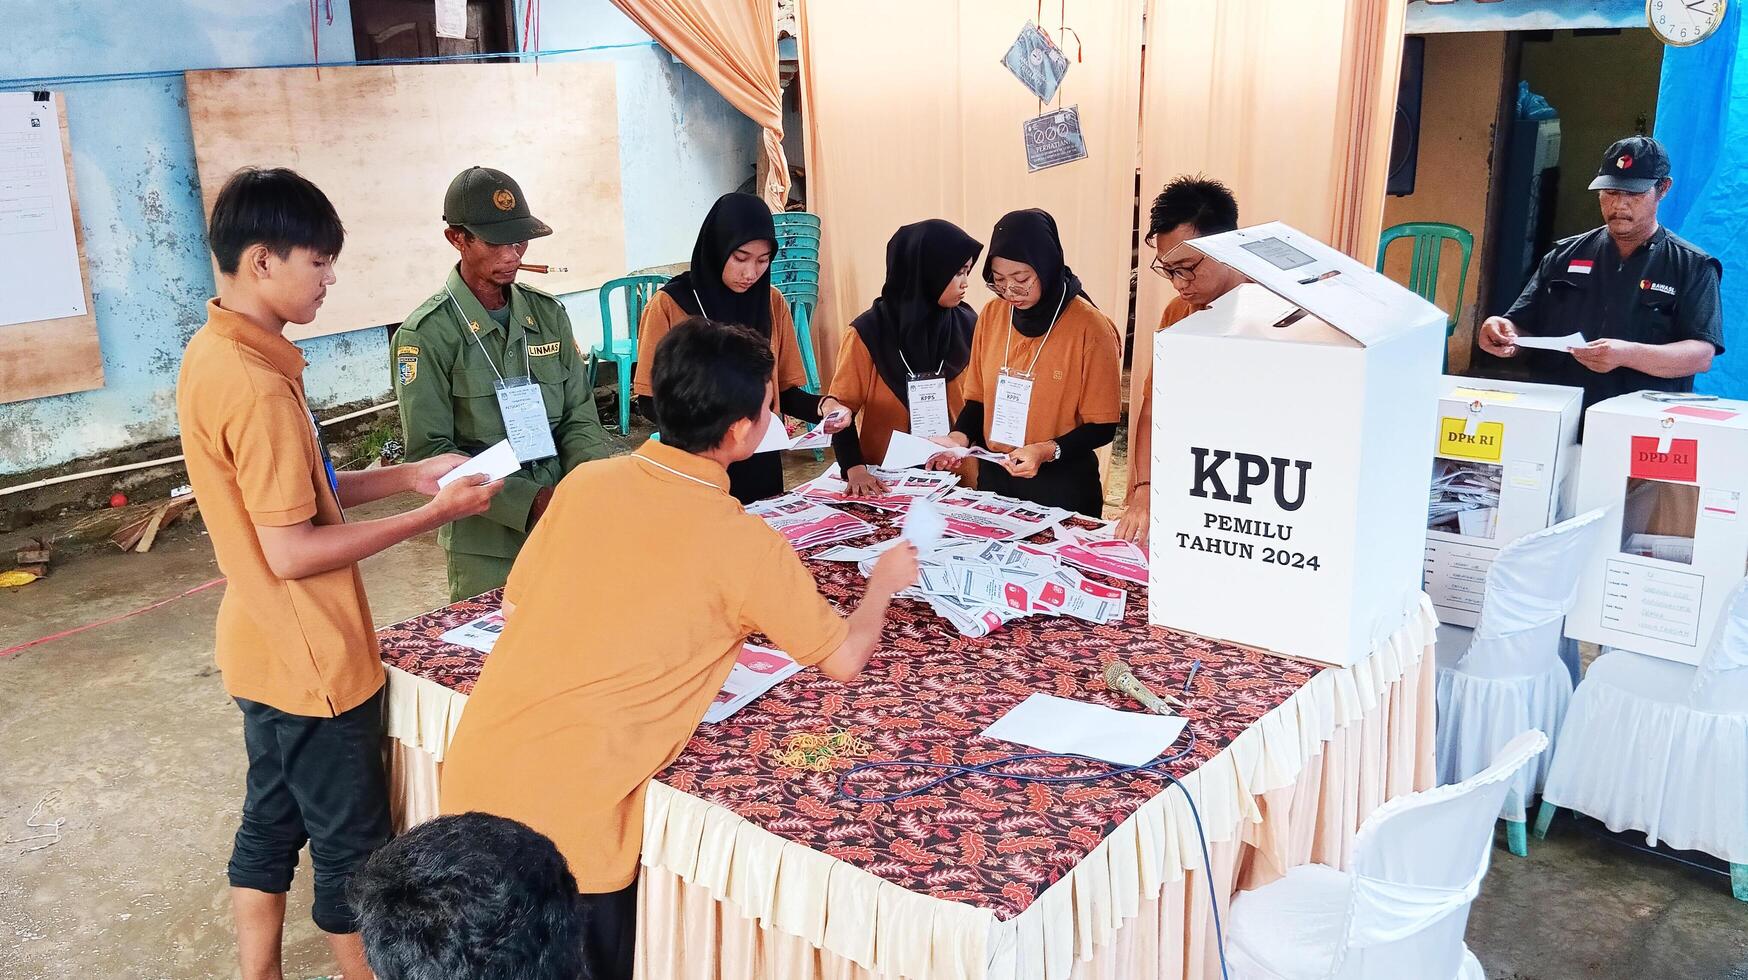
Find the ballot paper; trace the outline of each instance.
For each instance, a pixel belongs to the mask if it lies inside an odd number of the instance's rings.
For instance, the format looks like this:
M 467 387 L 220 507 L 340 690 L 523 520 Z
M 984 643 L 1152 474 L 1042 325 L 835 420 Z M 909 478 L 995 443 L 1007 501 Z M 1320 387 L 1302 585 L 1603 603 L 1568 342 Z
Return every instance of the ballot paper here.
M 939 509 L 925 498 L 920 498 L 910 507 L 902 523 L 902 537 L 914 544 L 921 558 L 930 556 L 944 534 L 946 522 Z
M 784 680 L 800 671 L 802 667 L 781 651 L 745 643 L 721 690 L 705 714 L 703 721 L 710 724 L 721 723 Z
M 438 478 L 438 485 L 440 489 L 464 476 L 483 474 L 491 481 L 502 479 L 520 469 L 520 464 L 510 440 L 504 439 Z
M 859 537 L 875 532 L 875 526 L 859 518 L 816 503 L 794 494 L 786 494 L 746 506 L 747 511 L 759 517 L 779 532 L 798 551 Z
M 825 448 L 831 444 L 831 435 L 825 432 L 826 426 L 835 420 L 846 418 L 848 414 L 847 409 L 831 413 L 800 435 L 791 437 L 782 419 L 773 413 L 764 435 L 755 450 L 755 454 L 777 451 L 807 451 Z
M 1440 457 L 1434 459 L 1427 525 L 1429 529 L 1470 536 L 1490 538 L 1494 536 L 1502 488 L 1503 467 L 1484 462 L 1452 460 Z
M 890 470 L 901 470 L 924 465 L 937 456 L 944 455 L 960 458 L 970 457 L 997 463 L 1004 463 L 1009 457 L 1004 453 L 995 453 L 979 447 L 966 448 L 943 446 L 926 439 L 901 431 L 894 431 L 881 467 Z
M 505 619 L 501 610 L 496 610 L 488 614 L 444 632 L 439 639 L 444 642 L 466 647 L 484 653 L 491 653 L 505 625 Z
M 1092 757 L 1121 765 L 1142 766 L 1158 758 L 1180 735 L 1187 721 L 1183 717 L 1117 710 L 1094 704 L 1033 692 L 1026 700 L 1012 708 L 984 730 L 983 736 L 1046 751 Z
M 976 490 L 957 489 L 942 497 L 939 502 L 946 517 L 946 533 L 963 537 L 989 541 L 1011 541 L 1032 536 L 1055 527 L 1072 515 L 1067 509 L 1048 507 Z
M 1583 347 L 1589 343 L 1578 331 L 1561 337 L 1542 337 L 1519 334 L 1513 342 L 1516 347 L 1554 351 L 1565 351 L 1572 348 Z
M 915 500 L 943 496 L 958 485 L 958 477 L 951 472 L 918 470 L 892 470 L 870 467 L 868 472 L 887 487 L 886 493 L 873 496 L 850 496 L 848 482 L 843 481 L 835 464 L 823 474 L 795 488 L 793 492 L 814 501 L 829 504 L 850 503 L 896 513 L 906 512 Z
M 1064 561 L 1090 571 L 1142 585 L 1148 584 L 1149 562 L 1147 553 L 1133 543 L 1116 539 L 1094 539 L 1085 541 L 1057 541 L 1040 547 Z
M 847 546 L 840 545 L 814 554 L 811 559 L 822 561 L 855 563 L 871 562 L 886 551 L 903 542 L 903 537 L 885 540 L 865 547 Z

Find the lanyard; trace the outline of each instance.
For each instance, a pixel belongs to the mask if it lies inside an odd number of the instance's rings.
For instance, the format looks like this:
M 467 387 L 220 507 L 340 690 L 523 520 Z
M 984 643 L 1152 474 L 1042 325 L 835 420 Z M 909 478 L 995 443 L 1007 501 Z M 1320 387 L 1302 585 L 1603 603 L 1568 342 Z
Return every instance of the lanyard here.
M 703 306 L 701 298 L 695 288 L 691 291 L 693 291 L 695 301 L 697 304 L 700 311 L 700 315 L 708 319 L 709 315 Z
M 1064 282 L 1062 294 L 1053 319 L 1023 376 L 1028 378 L 1032 377 L 1037 362 L 1050 336 L 1059 317 L 1066 299 L 1067 283 Z M 1004 353 L 1002 370 L 1005 374 L 1009 368 L 1009 354 L 1012 336 L 1016 331 L 1013 326 L 1012 309 L 1010 305 L 1009 320 L 1010 331 L 1004 337 Z
M 919 377 L 910 365 L 902 350 L 899 351 L 902 362 L 906 368 L 907 372 L 907 376 L 914 379 Z M 935 373 L 938 376 L 943 374 L 945 359 L 943 358 Z
M 470 328 L 469 332 L 475 340 L 487 362 L 500 382 L 504 381 L 503 376 L 491 358 L 479 337 L 477 331 Z M 455 296 L 450 292 L 446 286 L 445 291 L 461 318 L 464 325 L 470 325 L 473 321 L 464 312 Z M 530 376 L 529 349 L 525 332 L 522 339 L 524 351 L 524 377 Z
M 637 460 L 657 467 L 682 478 L 699 484 L 716 491 L 720 492 L 721 488 L 714 484 L 685 473 L 654 460 L 639 454 L 633 454 Z

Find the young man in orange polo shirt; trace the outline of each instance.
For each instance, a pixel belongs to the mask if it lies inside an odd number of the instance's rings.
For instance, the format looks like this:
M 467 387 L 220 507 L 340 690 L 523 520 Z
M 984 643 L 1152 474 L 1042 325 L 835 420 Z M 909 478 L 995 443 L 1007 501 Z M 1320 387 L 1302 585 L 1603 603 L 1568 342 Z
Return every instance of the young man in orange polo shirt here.
M 505 592 L 506 628 L 486 663 L 445 757 L 439 807 L 447 814 L 479 810 L 515 819 L 550 837 L 566 857 L 582 892 L 585 974 L 590 980 L 614 980 L 631 976 L 644 795 L 649 780 L 678 756 L 726 678 L 747 636 L 760 631 L 795 660 L 845 682 L 859 675 L 879 639 L 890 598 L 917 579 L 916 549 L 907 543 L 885 553 L 872 569 L 861 605 L 845 620 L 818 592 L 807 570 L 783 538 L 729 495 L 728 465 L 751 456 L 773 418 L 767 406 L 774 362 L 769 340 L 746 329 L 693 318 L 673 327 L 654 352 L 652 390 L 660 438 L 628 456 L 582 464 L 566 476 L 512 569 Z M 588 552 L 616 556 L 612 563 L 578 563 L 575 557 L 586 542 Z
M 220 271 L 219 296 L 207 303 L 207 322 L 188 344 L 178 381 L 177 406 L 186 463 L 226 585 L 214 642 L 226 689 L 242 710 L 249 765 L 241 820 L 228 870 L 242 971 L 245 980 L 281 980 L 281 939 L 286 898 L 302 844 L 310 843 L 315 882 L 314 915 L 348 980 L 371 977 L 344 890 L 352 873 L 390 835 L 386 787 L 381 761 L 383 675 L 373 625 L 357 561 L 444 523 L 483 511 L 502 484 L 462 478 L 439 492 L 435 480 L 466 458 L 453 454 L 403 466 L 336 474 L 304 396 L 302 353 L 282 335 L 287 322 L 311 322 L 330 284 L 345 232 L 330 202 L 315 186 L 290 170 L 243 170 L 232 176 L 215 200 L 208 237 Z M 409 490 L 435 497 L 417 509 L 378 520 L 347 522 L 342 509 Z
M 1152 271 L 1168 279 L 1177 293 L 1164 310 L 1157 330 L 1164 330 L 1193 313 L 1204 309 L 1246 280 L 1240 273 L 1189 250 L 1173 255 L 1185 241 L 1238 229 L 1238 205 L 1232 192 L 1220 181 L 1205 177 L 1183 175 L 1170 182 L 1152 203 L 1146 243 L 1155 247 L 1156 257 L 1151 264 Z M 1147 378 L 1129 441 L 1129 481 L 1124 512 L 1116 530 L 1117 536 L 1144 546 L 1148 543 L 1151 489 L 1150 454 L 1152 421 L 1151 378 Z M 1145 347 L 1137 343 L 1136 363 L 1151 362 L 1152 332 L 1148 333 Z

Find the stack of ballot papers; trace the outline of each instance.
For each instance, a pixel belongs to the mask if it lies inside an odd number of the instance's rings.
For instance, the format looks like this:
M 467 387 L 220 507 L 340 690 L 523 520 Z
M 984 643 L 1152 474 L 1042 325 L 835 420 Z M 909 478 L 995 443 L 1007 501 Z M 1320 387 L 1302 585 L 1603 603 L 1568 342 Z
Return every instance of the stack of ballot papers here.
M 875 526 L 855 516 L 827 507 L 792 493 L 747 505 L 747 511 L 759 517 L 779 532 L 798 551 L 859 537 L 875 532 Z
M 1048 507 L 983 491 L 956 489 L 938 499 L 938 503 L 946 519 L 946 534 L 986 541 L 1012 541 L 1022 539 L 1056 527 L 1073 513 L 1061 508 Z
M 1477 537 L 1492 537 L 1496 528 L 1502 481 L 1502 468 L 1496 465 L 1435 458 L 1430 492 L 1428 522 L 1429 529 Z
M 1133 543 L 1115 538 L 1079 537 L 1070 531 L 1058 530 L 1058 540 L 1037 547 L 1067 563 L 1088 571 L 1143 585 L 1148 584 L 1149 558 L 1147 551 Z
M 704 723 L 719 724 L 783 681 L 803 668 L 781 651 L 750 644 L 745 644 L 723 687 L 704 716 Z
M 835 464 L 818 477 L 795 488 L 794 493 L 813 501 L 830 504 L 853 503 L 885 511 L 900 513 L 907 511 L 916 499 L 936 500 L 952 491 L 959 483 L 958 475 L 945 471 L 909 470 L 889 470 L 870 466 L 868 472 L 888 488 L 885 494 L 868 497 L 849 496 L 847 482 L 842 479 L 838 468 Z
M 1092 623 L 1108 624 L 1120 620 L 1126 611 L 1127 592 L 1091 581 L 1050 552 L 1051 546 L 1019 542 L 987 542 L 946 538 L 919 560 L 919 582 L 900 595 L 925 601 L 963 635 L 979 638 L 1018 618 L 1033 615 L 1068 616 Z M 855 562 L 864 575 L 869 574 L 879 555 L 903 539 L 895 538 L 866 547 L 835 547 L 812 556 L 818 560 Z

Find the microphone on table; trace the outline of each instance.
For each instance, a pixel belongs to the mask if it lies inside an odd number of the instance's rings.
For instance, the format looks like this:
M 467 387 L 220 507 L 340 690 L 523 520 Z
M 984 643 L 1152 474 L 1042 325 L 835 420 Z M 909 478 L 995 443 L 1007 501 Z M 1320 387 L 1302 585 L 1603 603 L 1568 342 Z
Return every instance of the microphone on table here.
M 1173 713 L 1166 702 L 1168 700 L 1181 705 L 1180 701 L 1168 695 L 1162 697 L 1154 692 L 1135 676 L 1127 663 L 1120 659 L 1112 662 L 1106 667 L 1104 678 L 1107 685 L 1110 689 L 1127 695 L 1138 701 L 1150 711 L 1157 714 L 1168 715 Z

